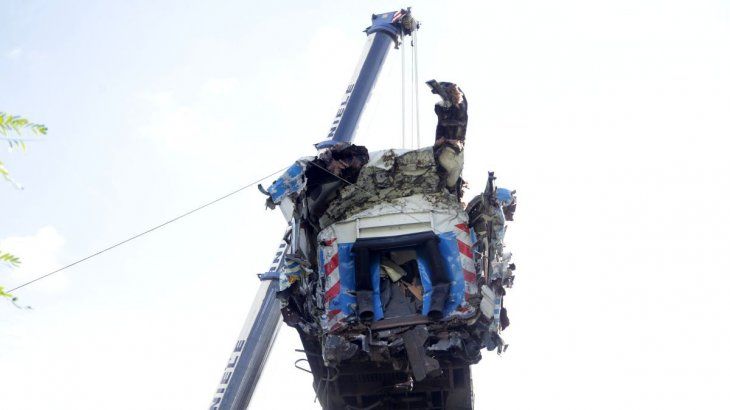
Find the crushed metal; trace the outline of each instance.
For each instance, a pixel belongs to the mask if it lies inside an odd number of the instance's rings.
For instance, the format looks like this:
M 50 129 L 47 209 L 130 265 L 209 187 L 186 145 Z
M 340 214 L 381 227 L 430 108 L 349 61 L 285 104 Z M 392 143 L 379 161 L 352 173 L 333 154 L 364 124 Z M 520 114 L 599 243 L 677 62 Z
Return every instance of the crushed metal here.
M 266 190 L 268 207 L 279 206 L 286 217 L 294 220 L 297 231 L 294 256 L 289 258 L 280 275 L 280 298 L 285 322 L 298 330 L 304 342 L 319 347 L 323 366 L 336 369 L 346 363 L 373 362 L 387 364 L 414 377 L 398 385 L 400 389 L 425 378 L 440 374 L 440 363 L 474 364 L 481 360 L 481 349 L 502 351 L 507 348 L 499 333 L 509 325 L 503 297 L 513 283 L 515 266 L 504 246 L 506 223 L 512 220 L 516 202 L 515 191 L 495 187 L 495 176 L 490 172 L 486 190 L 471 200 L 465 208 L 459 190 L 447 185 L 449 171 L 440 166 L 437 157 L 444 147 L 372 152 L 361 146 L 341 144 L 323 151 L 319 156 L 300 159 Z M 398 237 L 399 228 L 405 233 L 418 236 L 409 230 L 433 232 L 450 278 L 446 285 L 431 283 L 435 274 L 423 254 L 421 242 L 396 245 L 396 249 L 371 251 L 366 273 L 372 271 L 370 284 L 374 288 L 364 292 L 356 287 L 357 263 L 354 259 L 353 243 L 363 243 L 367 238 Z M 443 317 L 425 314 L 440 288 L 445 294 Z M 366 316 L 361 305 L 371 303 L 371 316 Z

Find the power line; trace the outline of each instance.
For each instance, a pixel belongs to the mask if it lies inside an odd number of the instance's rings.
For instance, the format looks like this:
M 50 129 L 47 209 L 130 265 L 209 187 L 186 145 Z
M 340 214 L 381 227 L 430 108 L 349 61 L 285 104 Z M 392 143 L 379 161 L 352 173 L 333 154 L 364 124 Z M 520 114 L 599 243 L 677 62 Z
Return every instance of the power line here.
M 36 278 L 7 291 L 9 293 L 19 289 L 69 268 L 131 241 L 154 231 L 183 218 L 225 199 L 234 195 L 250 187 L 287 169 L 289 167 L 285 167 L 235 190 L 218 198 L 197 207 L 180 215 L 119 242 L 76 261 L 51 272 Z

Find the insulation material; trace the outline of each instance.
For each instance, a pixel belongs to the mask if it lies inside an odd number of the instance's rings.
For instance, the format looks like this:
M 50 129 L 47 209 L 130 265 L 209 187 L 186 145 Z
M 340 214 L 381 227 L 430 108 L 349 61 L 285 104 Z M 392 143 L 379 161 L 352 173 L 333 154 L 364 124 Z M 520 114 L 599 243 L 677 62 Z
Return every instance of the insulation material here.
M 325 227 L 342 220 L 347 219 L 362 211 L 400 199 L 418 194 L 445 197 L 447 201 L 458 207 L 459 202 L 455 195 L 450 194 L 443 186 L 433 154 L 433 149 L 428 147 L 422 149 L 409 151 L 397 150 L 390 150 L 371 153 L 371 161 L 362 168 L 355 184 L 345 186 L 339 192 L 336 198 L 331 202 L 319 222 L 320 226 Z
M 452 196 L 444 196 L 415 194 L 407 197 L 399 198 L 390 202 L 377 204 L 370 208 L 365 209 L 339 222 L 336 228 L 339 232 L 349 222 L 362 221 L 377 218 L 383 218 L 389 215 L 400 215 L 403 222 L 414 223 L 426 220 L 432 225 L 426 230 L 431 230 L 438 234 L 454 231 L 456 225 L 468 223 L 468 216 L 461 208 L 459 203 L 450 200 L 456 198 Z

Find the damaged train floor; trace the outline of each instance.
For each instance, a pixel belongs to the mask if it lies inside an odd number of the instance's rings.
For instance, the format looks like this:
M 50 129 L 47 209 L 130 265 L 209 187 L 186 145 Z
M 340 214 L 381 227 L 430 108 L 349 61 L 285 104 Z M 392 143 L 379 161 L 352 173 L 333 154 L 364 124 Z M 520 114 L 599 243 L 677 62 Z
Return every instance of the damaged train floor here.
M 335 375 L 315 386 L 319 400 L 324 409 L 368 410 L 373 409 L 431 409 L 435 410 L 456 409 L 460 410 L 472 409 L 472 390 L 470 369 L 468 365 L 444 367 L 438 377 L 429 378 L 417 383 L 405 372 L 393 371 L 391 366 L 372 363 L 362 363 L 357 365 L 341 366 Z

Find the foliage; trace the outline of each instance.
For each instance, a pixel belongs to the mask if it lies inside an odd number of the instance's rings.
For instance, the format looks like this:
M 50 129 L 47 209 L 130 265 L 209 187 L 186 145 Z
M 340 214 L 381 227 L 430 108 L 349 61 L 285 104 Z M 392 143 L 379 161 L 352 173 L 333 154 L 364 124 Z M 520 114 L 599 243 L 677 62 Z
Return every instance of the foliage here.
M 0 250 L 0 262 L 3 262 L 10 265 L 14 267 L 18 266 L 20 263 L 20 259 L 17 257 L 11 254 Z
M 16 256 L 7 252 L 0 251 L 0 262 L 1 262 L 12 267 L 17 267 L 20 263 L 20 259 Z M 9 293 L 5 292 L 3 287 L 0 285 L 0 298 L 3 297 L 10 298 L 13 303 L 18 299 L 14 297 Z
M 5 292 L 3 287 L 1 285 L 0 288 L 0 297 L 5 297 L 12 298 L 14 297 L 10 294 Z
M 14 116 L 0 111 L 0 133 L 8 144 L 11 151 L 18 149 L 26 151 L 26 139 L 22 138 L 23 133 L 29 131 L 35 135 L 46 135 L 48 129 L 45 125 L 34 123 L 20 116 Z M 11 253 L 0 251 L 0 262 L 13 267 L 17 267 L 21 262 L 19 258 Z M 9 171 L 5 168 L 4 163 L 0 160 L 0 176 L 14 185 L 18 188 L 22 187 L 10 177 Z M 10 298 L 11 302 L 18 308 L 31 308 L 28 306 L 22 307 L 16 303 L 18 299 L 9 293 L 5 292 L 4 288 L 0 285 L 0 297 Z
M 36 135 L 46 135 L 47 131 L 47 127 L 41 124 L 33 123 L 26 119 L 20 116 L 14 116 L 0 111 L 0 133 L 8 144 L 11 151 L 17 149 L 26 150 L 25 139 L 21 136 L 24 131 L 29 131 Z M 17 182 L 12 179 L 9 172 L 0 159 L 0 176 L 18 188 L 22 188 Z
M 20 309 L 32 309 L 32 307 L 30 306 L 24 306 L 20 305 L 17 303 L 18 299 L 17 297 L 13 296 L 9 293 L 5 292 L 3 287 L 1 285 L 0 287 L 0 298 L 5 297 L 10 299 L 11 303 L 16 307 Z
M 13 130 L 19 137 L 24 130 L 30 130 L 36 135 L 45 135 L 47 132 L 47 127 L 41 124 L 33 123 L 26 119 L 20 116 L 14 116 L 0 111 L 0 133 L 7 137 Z M 15 145 L 21 146 L 25 150 L 25 145 L 20 138 L 16 140 L 11 139 L 11 148 Z
M 21 261 L 18 257 L 6 252 L 0 251 L 0 262 L 1 262 L 12 267 L 16 267 L 20 265 Z M 22 306 L 18 304 L 18 297 L 14 296 L 10 293 L 6 292 L 3 286 L 0 286 L 0 298 L 9 298 L 11 303 L 16 307 L 20 309 L 32 309 L 32 306 Z

